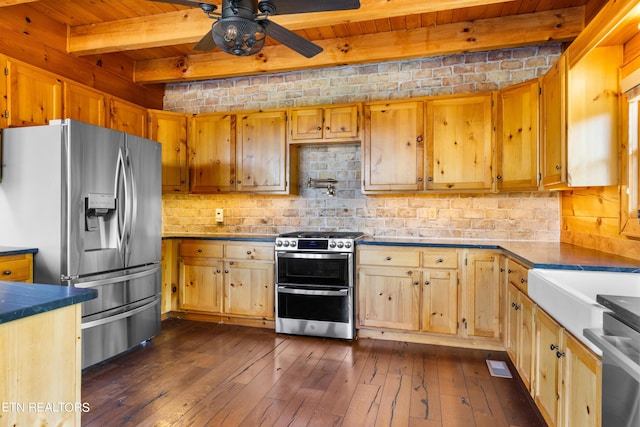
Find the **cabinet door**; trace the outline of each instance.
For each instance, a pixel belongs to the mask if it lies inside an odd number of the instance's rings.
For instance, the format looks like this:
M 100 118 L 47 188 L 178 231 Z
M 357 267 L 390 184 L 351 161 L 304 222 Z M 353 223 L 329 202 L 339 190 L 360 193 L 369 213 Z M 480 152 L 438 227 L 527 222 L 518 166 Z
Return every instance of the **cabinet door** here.
M 100 91 L 80 85 L 68 82 L 64 82 L 64 88 L 63 117 L 72 119 L 104 127 L 106 124 L 106 95 Z
M 286 111 L 272 111 L 245 114 L 240 117 L 237 130 L 238 134 L 237 167 L 237 190 L 249 192 L 285 193 L 288 188 L 287 176 L 286 135 Z
M 424 171 L 424 125 L 423 102 L 398 102 L 394 103 L 364 105 L 364 111 L 365 117 L 362 171 L 364 192 L 393 191 L 414 191 L 423 189 Z
M 202 311 L 214 313 L 218 313 L 222 311 L 221 285 L 222 277 L 221 266 L 217 260 L 209 258 L 180 258 L 180 285 L 179 306 L 181 309 Z
M 256 316 L 267 319 L 274 319 L 274 268 L 272 263 L 249 261 L 225 261 L 224 306 L 224 312 L 227 314 L 249 316 Z
M 536 310 L 535 333 L 536 351 L 534 398 L 538 408 L 549 425 L 558 425 L 559 419 L 561 384 L 560 360 L 564 346 L 563 339 L 563 329 L 550 317 L 543 310 Z
M 499 254 L 484 251 L 469 251 L 466 256 L 465 268 L 466 304 L 463 322 L 465 323 L 467 335 L 472 336 L 495 338 L 499 337 L 500 330 L 499 313 Z
M 601 426 L 601 418 L 602 366 L 600 358 L 588 349 L 570 334 L 564 331 L 565 349 L 562 389 L 562 413 L 560 426 L 568 427 L 575 426 L 596 427 Z
M 457 334 L 458 316 L 458 283 L 457 270 L 426 270 L 422 272 L 423 291 L 422 292 L 422 331 L 433 332 L 453 335 Z
M 359 270 L 358 279 L 358 300 L 359 304 L 358 317 L 359 325 L 365 327 L 376 327 L 415 331 L 419 330 L 420 322 L 420 276 L 419 271 L 396 268 L 363 267 Z
M 110 98 L 109 119 L 109 128 L 142 137 L 147 137 L 147 110 L 135 104 L 116 98 Z
M 524 383 L 528 390 L 531 390 L 531 384 L 533 372 L 534 350 L 534 315 L 536 311 L 536 307 L 532 300 L 520 292 L 518 296 L 518 338 L 516 351 L 518 360 L 517 368 Z
M 185 192 L 187 189 L 187 117 L 183 114 L 153 110 L 149 110 L 149 138 L 162 144 L 162 192 Z
M 8 114 L 8 126 L 21 126 L 44 125 L 48 124 L 50 120 L 62 118 L 62 82 L 57 76 L 15 61 L 7 60 L 8 84 L 7 96 Z
M 532 81 L 526 82 L 501 90 L 498 94 L 497 149 L 497 189 L 502 190 L 537 190 L 538 184 L 538 140 L 539 80 L 537 79 Z
M 323 108 L 304 108 L 302 109 L 293 109 L 291 112 L 291 138 L 293 141 L 308 140 L 319 140 L 323 138 Z
M 563 54 L 549 70 L 541 80 L 541 103 L 540 107 L 541 141 L 540 147 L 541 163 L 541 182 L 545 189 L 565 185 L 567 181 L 566 158 L 566 59 Z
M 639 105 L 640 95 L 640 91 L 634 91 L 634 93 L 623 107 L 627 109 L 628 126 L 626 133 L 626 145 L 621 143 L 621 175 L 620 198 L 620 233 L 626 236 L 636 237 L 640 237 L 640 175 L 639 171 L 640 159 L 640 110 Z
M 567 69 L 567 182 L 569 186 L 610 186 L 619 184 L 618 151 L 619 117 L 619 69 L 623 61 L 623 45 L 597 47 L 593 49 L 574 65 Z
M 505 349 L 513 362 L 517 367 L 517 359 L 518 341 L 519 335 L 518 331 L 520 325 L 518 313 L 519 307 L 519 291 L 514 287 L 509 284 L 506 288 L 506 298 L 505 321 Z
M 359 133 L 358 114 L 358 107 L 355 105 L 351 105 L 347 106 L 340 106 L 325 108 L 324 111 L 324 120 L 323 125 L 324 137 L 327 139 L 353 139 L 357 138 Z
M 195 116 L 191 119 L 190 126 L 189 155 L 190 188 L 193 193 L 222 193 L 235 191 L 236 187 L 235 176 L 236 142 L 236 116 L 229 114 L 205 114 Z
M 492 183 L 492 94 L 448 97 L 427 102 L 428 159 L 427 188 L 437 190 L 490 190 Z

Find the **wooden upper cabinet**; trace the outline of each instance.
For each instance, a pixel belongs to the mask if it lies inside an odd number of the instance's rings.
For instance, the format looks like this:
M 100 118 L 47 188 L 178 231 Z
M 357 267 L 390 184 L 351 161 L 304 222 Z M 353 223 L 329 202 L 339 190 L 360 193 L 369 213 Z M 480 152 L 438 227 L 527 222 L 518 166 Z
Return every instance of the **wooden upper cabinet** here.
M 538 134 L 539 124 L 538 120 L 539 102 L 539 80 L 536 79 L 509 87 L 498 92 L 497 101 L 498 118 L 497 123 L 497 173 L 496 177 L 497 189 L 502 191 L 513 190 L 538 190 Z
M 557 188 L 619 185 L 618 153 L 619 139 L 619 106 L 620 102 L 619 79 L 619 68 L 622 64 L 623 54 L 621 45 L 594 48 L 570 68 L 566 64 L 566 59 L 563 55 L 542 79 L 541 117 L 542 129 L 541 154 L 542 185 L 546 188 Z
M 364 136 L 362 170 L 363 184 L 363 192 L 397 191 L 415 191 L 424 189 L 424 110 L 422 101 L 406 101 L 404 102 L 372 103 L 364 105 Z
M 567 182 L 569 186 L 603 186 L 618 185 L 619 181 L 618 155 L 619 135 L 619 103 L 620 99 L 619 80 L 619 69 L 623 61 L 623 46 L 598 47 L 594 49 L 567 71 L 567 115 Z
M 640 94 L 640 89 L 634 89 L 628 96 L 628 102 L 625 106 L 627 110 L 626 114 L 628 125 L 627 130 L 621 144 L 621 175 L 620 198 L 620 233 L 627 236 L 636 237 L 640 237 L 640 176 L 639 172 L 640 156 L 639 145 L 640 137 L 640 110 L 639 106 Z
M 476 95 L 457 95 L 427 101 L 428 159 L 427 188 L 434 190 L 491 190 L 492 183 L 492 93 Z
M 287 112 L 280 110 L 274 110 L 242 114 L 238 116 L 237 135 L 238 142 L 236 155 L 237 177 L 237 191 L 256 192 L 283 193 L 288 191 L 287 171 L 286 130 Z
M 70 82 L 65 81 L 63 87 L 63 117 L 72 119 L 104 127 L 106 124 L 106 95 L 102 92 L 86 86 Z
M 6 126 L 23 126 L 44 125 L 48 124 L 50 120 L 62 118 L 62 81 L 55 75 L 7 58 L 6 62 L 5 73 L 7 77 L 7 110 L 1 112 L 6 117 Z
M 359 104 L 351 104 L 347 105 L 338 105 L 322 107 L 300 108 L 291 109 L 290 143 L 301 143 L 310 142 L 314 143 L 323 142 L 353 142 L 359 140 L 360 128 L 359 124 L 360 110 Z
M 146 109 L 130 102 L 113 97 L 110 97 L 109 104 L 109 128 L 117 130 L 141 137 L 147 137 L 148 117 Z
M 562 55 L 543 77 L 541 81 L 541 97 L 540 112 L 541 134 L 540 148 L 541 164 L 541 184 L 546 188 L 553 188 L 559 186 L 566 185 L 567 164 L 566 139 L 566 58 Z
M 200 114 L 191 118 L 189 129 L 189 157 L 190 191 L 196 193 L 219 193 L 235 191 L 236 187 L 236 169 L 235 165 L 236 159 L 236 115 L 227 113 L 215 113 L 213 114 Z
M 162 144 L 162 192 L 186 192 L 187 188 L 187 116 L 183 114 L 168 112 L 157 110 L 149 110 L 149 127 L 148 134 L 149 138 Z

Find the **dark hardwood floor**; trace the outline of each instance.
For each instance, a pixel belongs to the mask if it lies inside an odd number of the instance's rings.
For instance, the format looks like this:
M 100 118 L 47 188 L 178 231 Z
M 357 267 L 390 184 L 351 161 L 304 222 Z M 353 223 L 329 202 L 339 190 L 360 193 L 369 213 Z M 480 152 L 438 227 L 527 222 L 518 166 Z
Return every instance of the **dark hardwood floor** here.
M 82 426 L 417 426 L 544 426 L 530 398 L 516 380 L 489 376 L 485 359 L 506 360 L 506 353 L 366 339 L 349 342 L 336 340 L 280 335 L 271 330 L 182 320 L 165 320 L 162 325 L 162 333 L 147 344 L 86 370 L 82 378 L 82 400 L 90 405 L 90 411 L 82 415 Z

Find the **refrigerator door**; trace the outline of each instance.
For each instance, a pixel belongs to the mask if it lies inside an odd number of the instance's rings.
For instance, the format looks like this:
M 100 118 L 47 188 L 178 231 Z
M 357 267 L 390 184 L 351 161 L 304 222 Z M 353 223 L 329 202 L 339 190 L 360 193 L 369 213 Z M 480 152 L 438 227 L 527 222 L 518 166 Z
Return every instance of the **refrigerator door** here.
M 161 181 L 161 145 L 156 142 L 130 135 L 126 135 L 125 150 L 125 161 L 130 176 L 132 199 L 132 206 L 130 219 L 124 240 L 125 252 L 125 266 L 131 266 L 142 265 L 159 261 L 161 257 Z
M 125 267 L 125 255 L 123 241 L 131 205 L 131 196 L 125 162 L 125 135 L 116 131 L 66 119 L 63 128 L 67 159 L 66 166 L 67 215 L 62 217 L 67 219 L 63 226 L 62 235 L 67 237 L 63 247 L 63 255 L 62 275 L 72 278 L 100 272 L 120 269 Z

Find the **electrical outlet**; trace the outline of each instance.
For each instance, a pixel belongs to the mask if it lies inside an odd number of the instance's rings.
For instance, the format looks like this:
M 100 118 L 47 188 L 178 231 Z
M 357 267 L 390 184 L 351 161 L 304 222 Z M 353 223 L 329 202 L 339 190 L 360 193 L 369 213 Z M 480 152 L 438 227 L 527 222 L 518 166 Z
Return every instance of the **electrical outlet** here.
M 428 208 L 428 219 L 433 220 L 437 219 L 437 208 L 430 207 L 432 208 Z
M 224 221 L 223 209 L 221 208 L 217 208 L 215 211 L 215 218 L 216 222 L 221 223 Z

